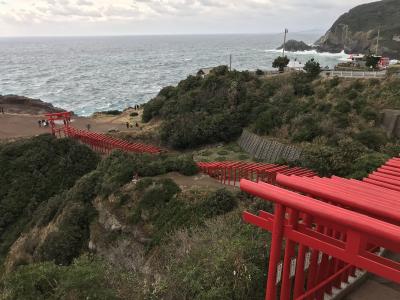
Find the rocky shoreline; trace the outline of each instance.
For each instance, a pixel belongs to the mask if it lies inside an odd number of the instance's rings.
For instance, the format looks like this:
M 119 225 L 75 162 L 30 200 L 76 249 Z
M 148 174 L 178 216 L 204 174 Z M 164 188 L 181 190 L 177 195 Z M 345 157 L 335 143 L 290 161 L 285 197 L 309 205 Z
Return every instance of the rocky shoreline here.
M 42 115 L 48 113 L 64 112 L 65 110 L 61 108 L 55 107 L 50 103 L 45 102 L 39 99 L 34 99 L 22 96 L 12 95 L 0 95 L 0 105 L 4 110 L 6 112 L 12 114 L 21 114 L 38 115 Z

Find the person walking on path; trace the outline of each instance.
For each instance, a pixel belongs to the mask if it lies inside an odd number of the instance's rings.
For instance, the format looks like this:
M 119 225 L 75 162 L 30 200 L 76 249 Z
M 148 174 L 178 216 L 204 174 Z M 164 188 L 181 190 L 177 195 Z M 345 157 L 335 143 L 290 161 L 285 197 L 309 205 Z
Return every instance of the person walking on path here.
M 0 107 L 0 111 L 2 115 L 3 114 L 4 116 L 5 112 L 4 114 L 4 108 L 2 107 Z
M 40 119 L 38 122 L 39 128 L 43 127 L 42 126 L 42 121 Z
M 126 122 L 126 128 L 129 129 L 130 125 L 129 127 L 129 122 Z
M 89 125 L 88 123 L 87 126 L 86 126 L 88 131 L 90 131 L 91 127 L 90 123 Z

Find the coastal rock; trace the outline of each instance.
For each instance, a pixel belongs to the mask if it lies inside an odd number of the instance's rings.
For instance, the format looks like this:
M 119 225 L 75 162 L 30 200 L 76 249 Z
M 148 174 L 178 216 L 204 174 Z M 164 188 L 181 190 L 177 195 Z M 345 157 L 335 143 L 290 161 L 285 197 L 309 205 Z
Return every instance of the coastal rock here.
M 4 108 L 7 113 L 22 114 L 42 115 L 48 113 L 63 112 L 66 110 L 59 108 L 55 107 L 51 104 L 38 99 L 33 99 L 26 97 L 14 95 L 0 95 L 0 106 Z
M 378 32 L 379 30 L 379 41 L 378 54 L 394 58 L 399 58 L 400 52 L 400 1 L 396 0 L 385 0 L 357 6 L 340 17 L 327 32 L 327 33 L 316 42 L 317 50 L 321 52 L 330 52 L 337 53 L 343 50 L 347 53 L 357 53 L 366 54 L 370 52 L 375 53 L 378 39 Z
M 290 40 L 286 42 L 285 50 L 288 51 L 294 52 L 303 51 L 308 51 L 313 49 L 313 47 L 306 44 L 305 42 L 301 41 L 294 40 Z M 277 49 L 278 50 L 284 49 L 283 48 L 283 44 Z

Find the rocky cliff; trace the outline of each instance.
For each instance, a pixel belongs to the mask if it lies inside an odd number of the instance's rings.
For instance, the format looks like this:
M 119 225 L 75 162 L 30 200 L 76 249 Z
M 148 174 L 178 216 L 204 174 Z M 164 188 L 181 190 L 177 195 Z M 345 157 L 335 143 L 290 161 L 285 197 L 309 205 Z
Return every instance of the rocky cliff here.
M 60 108 L 55 107 L 51 104 L 38 99 L 33 99 L 21 96 L 13 95 L 0 95 L 0 107 L 4 108 L 7 113 L 24 114 L 28 114 L 39 115 L 49 113 L 63 112 L 66 111 Z
M 285 50 L 293 52 L 304 51 L 312 50 L 314 48 L 311 46 L 302 41 L 290 40 L 286 42 L 285 46 Z M 283 48 L 283 44 L 277 49 L 278 50 L 284 49 Z
M 388 56 L 392 58 L 399 58 L 400 54 L 400 0 L 384 0 L 382 1 L 374 2 L 358 6 L 352 9 L 340 17 L 327 32 L 327 33 L 316 42 L 319 51 L 334 52 L 339 52 L 344 49 L 347 53 L 367 53 L 370 51 L 375 54 L 377 44 L 379 28 L 380 32 L 378 54 Z

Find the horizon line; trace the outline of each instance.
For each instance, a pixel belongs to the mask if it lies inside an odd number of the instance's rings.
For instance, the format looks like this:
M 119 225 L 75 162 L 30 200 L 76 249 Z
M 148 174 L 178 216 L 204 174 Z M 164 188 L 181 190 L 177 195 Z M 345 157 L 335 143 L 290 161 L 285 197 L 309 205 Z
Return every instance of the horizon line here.
M 285 32 L 243 32 L 241 33 L 162 33 L 130 34 L 104 34 L 82 35 L 77 35 L 73 34 L 69 35 L 16 35 L 4 36 L 0 35 L 0 38 L 67 38 L 72 37 L 70 38 L 83 37 L 125 37 L 148 36 L 210 36 L 233 35 L 279 35 Z M 323 31 L 315 30 L 303 30 L 305 31 L 292 32 L 292 34 L 323 34 Z

